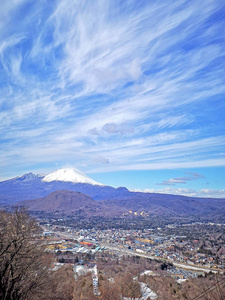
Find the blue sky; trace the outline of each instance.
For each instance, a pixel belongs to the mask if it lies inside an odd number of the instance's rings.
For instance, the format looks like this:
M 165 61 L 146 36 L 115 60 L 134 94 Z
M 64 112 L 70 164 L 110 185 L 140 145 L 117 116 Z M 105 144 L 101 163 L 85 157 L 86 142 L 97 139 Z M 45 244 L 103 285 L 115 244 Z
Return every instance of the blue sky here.
M 113 186 L 126 186 L 131 189 L 188 195 L 225 197 L 225 101 L 225 6 L 224 1 L 217 0 L 133 1 L 71 1 L 67 0 L 53 1 L 12 0 L 1 3 L 0 24 L 0 181 L 31 171 L 35 173 L 48 173 L 63 167 L 76 167 L 94 179 Z

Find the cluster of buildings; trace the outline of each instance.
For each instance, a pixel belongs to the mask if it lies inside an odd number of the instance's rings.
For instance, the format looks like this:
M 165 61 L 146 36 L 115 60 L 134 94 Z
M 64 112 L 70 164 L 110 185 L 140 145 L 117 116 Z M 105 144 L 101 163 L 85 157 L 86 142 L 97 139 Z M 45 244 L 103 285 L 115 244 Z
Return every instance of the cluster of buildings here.
M 223 255 L 219 258 L 212 255 L 211 251 L 208 253 L 199 253 L 199 246 L 191 241 L 186 240 L 186 236 L 167 235 L 160 233 L 160 229 L 153 231 L 153 229 L 137 230 L 111 229 L 106 230 L 84 229 L 77 229 L 69 227 L 60 227 L 49 225 L 45 227 L 45 232 L 51 233 L 56 236 L 60 234 L 60 236 L 65 235 L 67 241 L 71 242 L 66 244 L 61 243 L 60 250 L 63 251 L 70 251 L 74 253 L 86 253 L 93 254 L 107 250 L 107 248 L 112 246 L 119 251 L 127 250 L 148 255 L 157 258 L 170 261 L 172 262 L 185 263 L 189 265 L 196 265 L 203 266 L 220 270 L 224 270 L 225 256 Z M 48 246 L 57 250 L 53 243 Z

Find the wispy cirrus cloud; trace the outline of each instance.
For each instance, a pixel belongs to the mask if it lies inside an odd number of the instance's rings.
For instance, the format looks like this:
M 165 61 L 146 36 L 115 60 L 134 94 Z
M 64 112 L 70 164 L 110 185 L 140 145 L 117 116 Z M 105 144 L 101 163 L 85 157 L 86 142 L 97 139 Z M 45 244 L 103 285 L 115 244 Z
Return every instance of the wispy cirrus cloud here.
M 225 24 L 223 16 L 224 7 L 221 1 L 176 1 L 169 4 L 165 1 L 153 1 L 149 2 L 125 1 L 63 1 L 24 1 L 5 2 L 0 13 L 0 128 L 2 167 L 20 165 L 32 166 L 32 162 L 58 164 L 71 163 L 89 172 L 105 172 L 121 170 L 145 170 L 169 168 L 203 167 L 225 165 L 224 146 L 224 107 L 223 96 L 225 92 L 224 79 L 224 40 L 221 34 Z M 160 184 L 182 184 L 196 180 L 192 174 L 182 177 L 172 177 Z

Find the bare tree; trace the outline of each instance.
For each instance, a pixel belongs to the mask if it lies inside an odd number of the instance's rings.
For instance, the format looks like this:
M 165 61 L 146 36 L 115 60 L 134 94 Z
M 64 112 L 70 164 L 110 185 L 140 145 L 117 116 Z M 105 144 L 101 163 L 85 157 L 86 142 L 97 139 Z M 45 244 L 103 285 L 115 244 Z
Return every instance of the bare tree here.
M 23 209 L 17 210 L 14 213 L 0 212 L 0 299 L 7 300 L 34 299 L 36 295 L 42 295 L 47 284 L 50 272 L 50 264 L 51 262 L 48 255 L 44 252 L 42 247 L 35 237 L 38 233 L 39 229 L 35 221 L 29 216 L 26 213 Z
M 107 278 L 107 280 L 101 282 L 101 294 L 103 299 L 106 300 L 120 300 L 121 298 L 119 289 L 118 285 L 113 282 L 110 282 Z
M 127 297 L 131 299 L 131 300 L 136 299 L 138 299 L 142 297 L 140 286 L 138 282 L 138 281 L 133 279 L 133 275 L 129 273 L 125 274 L 124 274 L 118 278 L 117 277 L 117 282 L 120 289 L 120 292 L 123 297 Z

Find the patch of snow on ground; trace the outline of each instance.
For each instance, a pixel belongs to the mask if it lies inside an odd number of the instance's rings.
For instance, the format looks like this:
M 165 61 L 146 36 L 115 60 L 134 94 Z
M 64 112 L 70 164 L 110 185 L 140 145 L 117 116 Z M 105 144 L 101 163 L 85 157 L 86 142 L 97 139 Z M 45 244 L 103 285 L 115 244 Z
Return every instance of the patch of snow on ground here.
M 64 265 L 63 263 L 54 263 L 52 266 L 52 270 L 55 271 L 56 271 Z
M 141 300 L 147 300 L 149 298 L 152 300 L 156 300 L 158 298 L 156 293 L 153 292 L 147 285 L 147 284 L 140 282 L 139 285 L 140 283 L 142 295 Z
M 158 298 L 157 294 L 152 291 L 147 285 L 146 283 L 139 282 L 141 289 L 142 297 L 140 298 L 135 298 L 135 300 L 148 300 L 150 298 L 152 300 L 156 300 Z M 132 298 L 123 297 L 122 299 L 125 300 L 131 300 L 134 298 L 130 299 Z
M 178 279 L 177 281 L 179 284 L 184 282 L 188 279 Z
M 153 271 L 149 270 L 147 270 L 143 271 L 140 275 L 142 276 L 144 275 L 153 276 L 157 276 Z
M 87 267 L 80 265 L 76 265 L 78 266 L 74 266 L 74 275 L 76 280 L 79 276 L 81 276 L 86 274 L 90 271 L 89 270 Z

